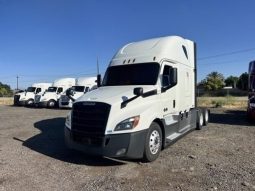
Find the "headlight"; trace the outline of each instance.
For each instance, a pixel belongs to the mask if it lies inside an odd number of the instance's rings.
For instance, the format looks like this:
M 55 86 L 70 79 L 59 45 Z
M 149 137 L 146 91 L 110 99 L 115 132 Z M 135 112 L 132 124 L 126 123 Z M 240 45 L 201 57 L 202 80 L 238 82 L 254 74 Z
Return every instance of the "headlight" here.
M 250 103 L 250 105 L 249 103 L 250 107 L 255 107 L 255 103 Z
M 71 112 L 69 112 L 66 118 L 65 125 L 67 128 L 71 129 Z
M 121 122 L 116 126 L 114 130 L 116 131 L 127 130 L 135 128 L 138 124 L 139 122 L 140 116 L 135 116 L 130 118 L 129 118 Z

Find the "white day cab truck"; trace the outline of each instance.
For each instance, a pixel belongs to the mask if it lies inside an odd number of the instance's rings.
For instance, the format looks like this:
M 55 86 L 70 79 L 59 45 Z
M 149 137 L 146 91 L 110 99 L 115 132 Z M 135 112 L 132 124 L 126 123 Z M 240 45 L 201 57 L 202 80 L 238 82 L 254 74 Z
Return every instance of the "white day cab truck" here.
M 71 111 L 66 119 L 65 126 L 65 139 L 66 143 L 69 148 L 82 151 L 88 154 L 99 155 L 110 157 L 115 157 L 142 158 L 148 162 L 153 161 L 159 156 L 160 151 L 188 132 L 194 129 L 200 129 L 209 122 L 209 110 L 205 108 L 197 108 L 196 91 L 196 46 L 194 42 L 177 36 L 170 36 L 131 43 L 126 45 L 118 51 L 111 61 L 104 76 L 101 87 L 93 91 L 88 93 L 76 100 Z M 100 82 L 100 74 L 97 81 Z
M 50 87 L 41 95 L 36 95 L 35 98 L 35 106 L 38 107 L 44 107 L 53 108 L 58 106 L 58 102 L 61 95 L 69 88 L 75 85 L 75 78 L 62 78 L 54 81 L 51 87 Z
M 33 106 L 34 102 L 34 99 L 35 95 L 39 95 L 45 92 L 52 84 L 50 83 L 35 83 L 31 85 L 33 86 L 27 88 L 24 92 L 15 94 L 14 97 L 14 105 L 31 106 Z
M 96 88 L 97 86 L 96 82 L 97 78 L 95 77 L 79 77 L 81 78 L 77 78 L 76 81 L 75 86 L 72 86 L 73 94 L 71 98 L 68 97 L 64 92 L 63 96 L 62 94 L 59 100 L 59 107 L 62 108 L 72 108 L 73 101 L 80 97 L 86 93 Z

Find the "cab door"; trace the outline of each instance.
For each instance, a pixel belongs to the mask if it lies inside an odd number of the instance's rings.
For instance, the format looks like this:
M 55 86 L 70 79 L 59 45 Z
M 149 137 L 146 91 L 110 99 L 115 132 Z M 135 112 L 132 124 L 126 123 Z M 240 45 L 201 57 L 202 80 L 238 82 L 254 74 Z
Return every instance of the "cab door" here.
M 178 132 L 178 119 L 179 115 L 177 111 L 177 101 L 176 97 L 177 91 L 176 85 L 177 87 L 177 71 L 176 64 L 169 62 L 165 61 L 162 66 L 161 69 L 161 110 L 162 114 L 163 122 L 165 126 L 165 136 L 167 137 L 177 132 Z

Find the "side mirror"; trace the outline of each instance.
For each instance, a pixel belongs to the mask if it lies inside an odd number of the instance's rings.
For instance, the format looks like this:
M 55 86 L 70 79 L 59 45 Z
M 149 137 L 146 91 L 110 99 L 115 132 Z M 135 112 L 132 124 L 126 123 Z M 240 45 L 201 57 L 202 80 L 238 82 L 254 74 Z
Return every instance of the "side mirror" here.
M 37 89 L 35 93 L 36 94 L 40 93 L 42 91 L 39 89 Z
M 74 94 L 74 90 L 71 88 L 70 88 L 66 90 L 66 94 L 69 98 L 69 96 L 73 96 Z
M 71 96 L 74 96 L 74 90 L 71 88 L 70 88 L 66 90 L 66 94 L 68 97 L 69 98 L 73 101 L 75 101 L 75 99 Z
M 97 76 L 97 81 L 96 79 L 97 85 L 97 87 L 100 87 L 101 85 L 101 75 L 99 73 Z
M 134 95 L 139 96 L 143 95 L 143 88 L 139 87 L 136 88 L 135 87 L 133 91 Z

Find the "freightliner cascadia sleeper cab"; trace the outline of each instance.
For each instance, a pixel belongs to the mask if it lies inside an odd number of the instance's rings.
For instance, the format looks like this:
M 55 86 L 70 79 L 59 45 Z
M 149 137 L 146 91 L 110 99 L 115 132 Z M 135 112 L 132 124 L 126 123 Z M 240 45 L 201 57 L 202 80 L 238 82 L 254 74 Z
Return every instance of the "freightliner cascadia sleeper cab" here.
M 96 83 L 96 77 L 81 77 L 77 79 L 76 78 L 75 86 L 70 87 L 73 89 L 73 95 L 70 100 L 70 98 L 64 93 L 63 96 L 62 94 L 59 100 L 59 108 L 72 108 L 73 100 L 75 100 L 86 93 L 96 88 L 97 84 Z
M 14 105 L 31 106 L 34 104 L 34 99 L 35 95 L 40 95 L 44 93 L 52 84 L 50 83 L 35 83 L 30 87 L 28 87 L 25 91 L 25 92 L 15 94 L 14 97 Z
M 62 94 L 69 88 L 75 85 L 75 78 L 61 78 L 54 81 L 51 87 L 48 88 L 46 92 L 41 95 L 36 95 L 35 98 L 35 106 L 40 107 L 44 107 L 53 108 L 58 106 L 59 99 Z
M 192 129 L 201 129 L 203 125 L 207 125 L 209 118 L 209 110 L 196 108 L 196 47 L 194 42 L 177 36 L 170 36 L 168 37 L 156 38 L 128 44 L 121 48 L 113 58 L 110 63 L 104 76 L 101 86 L 97 89 L 82 96 L 74 102 L 73 107 L 66 119 L 65 126 L 65 137 L 66 143 L 69 148 L 79 150 L 90 154 L 114 157 L 142 158 L 146 161 L 154 161 L 159 155 L 161 150 Z

